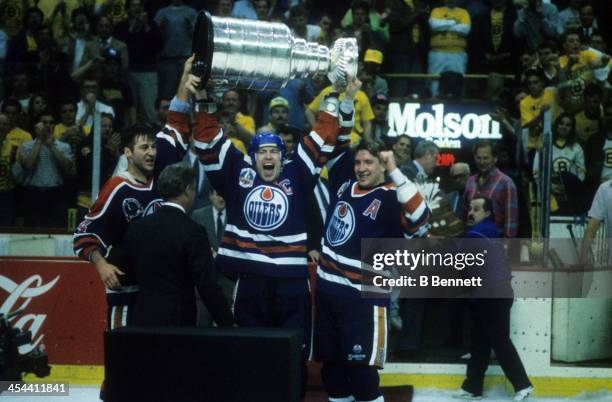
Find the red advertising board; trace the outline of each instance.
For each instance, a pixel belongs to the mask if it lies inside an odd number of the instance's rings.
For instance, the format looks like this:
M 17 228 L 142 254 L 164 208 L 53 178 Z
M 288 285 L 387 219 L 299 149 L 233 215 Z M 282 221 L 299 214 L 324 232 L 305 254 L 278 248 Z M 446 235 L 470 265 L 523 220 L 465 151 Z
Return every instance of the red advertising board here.
M 24 307 L 24 313 L 10 320 L 12 326 L 32 331 L 32 343 L 21 347 L 19 352 L 26 353 L 35 347 L 43 345 L 51 363 L 57 365 L 103 365 L 103 333 L 105 329 L 106 313 L 105 291 L 99 278 L 91 264 L 72 258 L 0 257 L 0 313 L 8 313 Z

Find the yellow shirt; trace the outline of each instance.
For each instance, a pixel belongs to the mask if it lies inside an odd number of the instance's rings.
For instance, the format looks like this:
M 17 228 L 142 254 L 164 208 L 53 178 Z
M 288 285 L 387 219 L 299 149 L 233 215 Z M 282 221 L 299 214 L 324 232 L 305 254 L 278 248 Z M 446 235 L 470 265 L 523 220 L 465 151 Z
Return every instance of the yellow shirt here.
M 561 111 L 557 101 L 556 89 L 552 88 L 545 88 L 543 94 L 538 98 L 534 98 L 530 95 L 523 99 L 520 103 L 521 124 L 524 125 L 540 115 L 542 106 L 549 105 L 552 112 L 552 119 L 553 123 Z M 541 122 L 538 125 L 530 129 L 528 139 L 528 150 L 536 149 L 542 147 L 542 134 L 543 126 Z
M 55 125 L 53 133 L 55 139 L 60 140 L 64 133 L 67 131 L 68 127 L 62 124 L 63 123 L 59 123 Z
M 355 117 L 355 121 L 353 129 L 351 133 L 351 143 L 362 135 L 364 130 L 362 122 L 374 120 L 374 115 L 368 97 L 363 91 L 359 90 L 356 95 L 354 101 Z M 332 87 L 328 86 L 319 93 L 307 107 L 316 115 L 319 112 L 320 104 L 324 97 L 331 93 Z M 339 98 L 341 102 L 345 96 L 343 92 Z
M 491 28 L 492 42 L 494 50 L 497 51 L 501 43 L 503 32 L 503 24 L 504 12 L 502 11 L 491 10 Z
M 17 161 L 21 145 L 24 143 L 32 140 L 32 136 L 27 132 L 19 128 L 15 128 L 9 132 L 4 140 L 0 140 L 0 192 L 8 191 L 12 190 L 15 186 L 10 169 L 13 163 Z
M 242 113 L 238 112 L 236 115 L 236 122 L 242 126 L 248 131 L 252 134 L 255 134 L 255 122 L 253 118 L 247 115 L 243 115 Z M 231 137 L 230 139 L 233 145 L 243 153 L 246 154 L 248 153 L 246 146 L 243 141 L 235 137 Z
M 578 62 L 573 65 L 571 69 L 572 72 L 582 71 L 586 69 L 590 69 L 599 67 L 598 64 L 603 54 L 596 50 L 591 48 L 587 48 L 587 49 L 579 51 L 578 56 Z M 559 58 L 559 64 L 561 68 L 565 68 L 569 61 L 568 55 L 564 55 Z
M 576 125 L 576 129 L 577 141 L 581 144 L 585 144 L 593 134 L 595 134 L 599 131 L 599 127 L 600 119 L 589 119 L 586 115 L 584 111 L 580 112 L 575 115 Z
M 467 33 L 463 35 L 459 33 L 451 31 L 436 32 L 432 28 L 430 44 L 432 50 L 446 52 L 465 52 L 467 45 Z M 442 7 L 432 9 L 430 17 L 430 24 L 434 24 L 443 20 L 453 20 L 458 24 L 470 26 L 471 24 L 471 20 L 467 10 L 457 7 L 452 8 Z

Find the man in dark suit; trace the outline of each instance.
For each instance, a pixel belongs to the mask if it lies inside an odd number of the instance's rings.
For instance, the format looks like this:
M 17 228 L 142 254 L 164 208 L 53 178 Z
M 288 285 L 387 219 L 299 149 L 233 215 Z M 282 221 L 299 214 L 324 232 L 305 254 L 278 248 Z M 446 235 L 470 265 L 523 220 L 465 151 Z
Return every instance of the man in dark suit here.
M 215 255 L 222 241 L 227 219 L 226 202 L 212 187 L 209 187 L 209 193 L 210 205 L 197 209 L 192 212 L 191 218 L 197 223 L 205 228 L 213 255 Z M 221 287 L 227 300 L 233 305 L 233 293 L 235 285 L 235 279 L 231 279 L 222 272 L 218 278 Z M 197 298 L 197 305 L 198 309 L 197 320 L 198 327 L 206 327 L 211 325 L 212 318 L 208 310 L 199 298 Z
M 128 228 L 121 251 L 129 266 L 135 273 L 140 290 L 134 311 L 133 324 L 149 326 L 196 326 L 196 306 L 194 288 L 196 288 L 218 326 L 231 326 L 234 322 L 228 303 L 218 283 L 213 267 L 213 258 L 205 230 L 190 219 L 186 212 L 191 208 L 195 195 L 195 176 L 191 166 L 183 163 L 178 163 L 166 167 L 159 176 L 158 189 L 165 202 L 157 212 L 132 223 Z

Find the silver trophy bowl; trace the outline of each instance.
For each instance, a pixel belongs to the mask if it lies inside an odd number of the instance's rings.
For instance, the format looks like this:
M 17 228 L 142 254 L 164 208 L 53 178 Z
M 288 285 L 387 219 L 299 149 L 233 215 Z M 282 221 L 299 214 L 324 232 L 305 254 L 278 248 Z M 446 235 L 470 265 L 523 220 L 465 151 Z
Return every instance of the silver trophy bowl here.
M 294 37 L 288 27 L 283 24 L 240 19 L 215 17 L 203 11 L 198 16 L 193 37 L 193 51 L 195 55 L 192 72 L 201 77 L 205 86 L 217 88 L 237 88 L 259 90 L 277 90 L 283 87 L 290 79 L 303 78 L 317 74 L 326 74 L 332 83 L 342 86 L 346 85 L 347 74 L 355 77 L 357 73 L 358 55 L 356 38 L 342 38 L 337 40 L 331 50 L 325 46 Z

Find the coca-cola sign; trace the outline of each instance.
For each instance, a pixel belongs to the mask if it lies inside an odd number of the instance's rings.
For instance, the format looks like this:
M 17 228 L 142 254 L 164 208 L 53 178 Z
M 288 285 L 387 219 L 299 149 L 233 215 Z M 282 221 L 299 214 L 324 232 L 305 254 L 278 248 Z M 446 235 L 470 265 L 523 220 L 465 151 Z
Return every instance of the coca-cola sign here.
M 24 309 L 22 314 L 11 319 L 11 323 L 14 327 L 32 331 L 32 343 L 20 347 L 20 353 L 27 353 L 36 347 L 43 346 L 49 357 L 51 364 L 77 364 L 96 365 L 103 364 L 103 332 L 105 328 L 105 317 L 106 307 L 104 289 L 95 270 L 91 264 L 74 259 L 61 258 L 38 258 L 0 257 L 0 312 L 5 314 L 20 309 Z
M 15 282 L 9 278 L 0 274 L 0 289 L 8 293 L 8 297 L 5 299 L 0 307 L 0 314 L 6 315 L 11 312 L 20 309 L 26 310 L 28 306 L 33 299 L 46 293 L 61 279 L 59 275 L 46 284 L 43 284 L 43 278 L 39 275 L 32 275 L 20 284 Z M 23 354 L 28 353 L 38 346 L 44 337 L 40 332 L 42 326 L 47 316 L 46 314 L 25 313 L 20 316 L 12 318 L 11 325 L 24 331 L 30 330 L 32 334 L 32 343 L 21 346 L 18 351 Z

